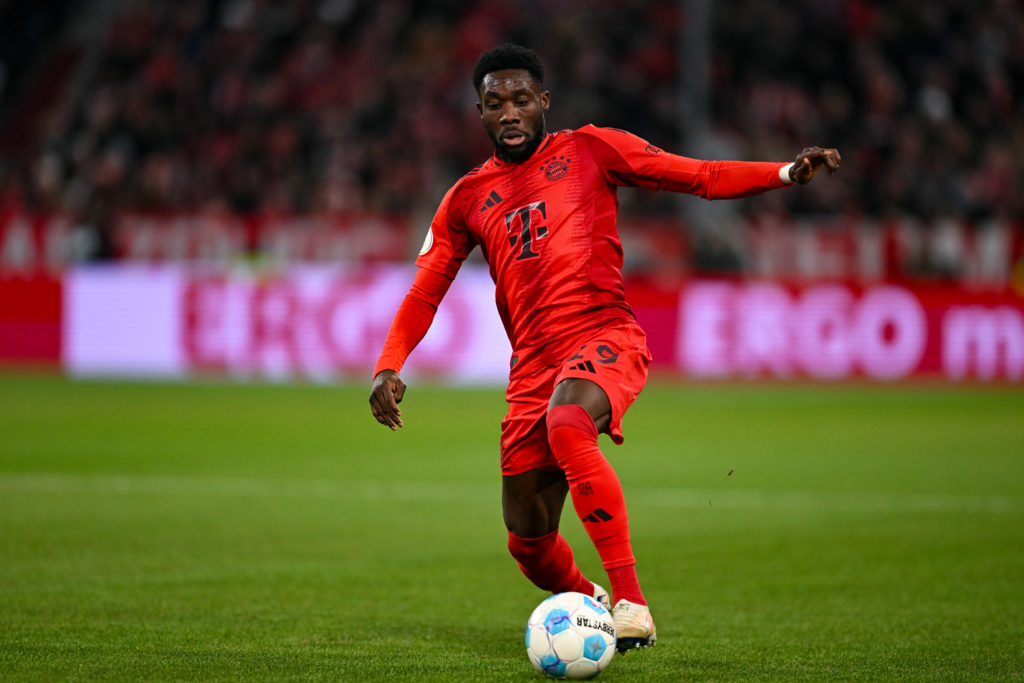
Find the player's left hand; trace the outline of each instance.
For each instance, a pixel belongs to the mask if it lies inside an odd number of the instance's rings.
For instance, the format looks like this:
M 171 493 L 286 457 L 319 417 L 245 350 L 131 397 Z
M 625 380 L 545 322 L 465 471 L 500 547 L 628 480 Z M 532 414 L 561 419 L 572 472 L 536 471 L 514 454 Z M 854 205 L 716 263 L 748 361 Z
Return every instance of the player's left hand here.
M 800 184 L 806 184 L 814 177 L 821 168 L 826 167 L 830 175 L 834 174 L 839 168 L 841 161 L 841 157 L 837 149 L 831 148 L 822 148 L 815 146 L 805 148 L 796 157 L 794 165 L 790 168 L 790 176 L 793 181 Z

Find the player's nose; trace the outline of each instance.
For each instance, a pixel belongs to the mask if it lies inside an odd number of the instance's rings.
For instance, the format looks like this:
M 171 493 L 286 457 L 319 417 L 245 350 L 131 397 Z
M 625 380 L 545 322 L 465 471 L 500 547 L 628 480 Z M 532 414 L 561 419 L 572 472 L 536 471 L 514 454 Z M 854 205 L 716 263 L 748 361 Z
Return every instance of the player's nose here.
M 506 102 L 502 107 L 500 119 L 499 119 L 501 123 L 510 123 L 519 121 L 518 107 L 517 109 L 514 102 Z

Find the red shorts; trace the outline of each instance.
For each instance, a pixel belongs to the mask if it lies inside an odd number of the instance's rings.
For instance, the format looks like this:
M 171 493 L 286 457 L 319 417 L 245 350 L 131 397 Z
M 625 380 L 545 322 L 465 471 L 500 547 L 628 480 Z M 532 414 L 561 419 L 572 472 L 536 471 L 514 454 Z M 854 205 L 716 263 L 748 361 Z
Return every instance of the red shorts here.
M 513 475 L 536 469 L 559 469 L 558 464 L 550 450 L 547 439 L 546 415 L 555 386 L 565 378 L 583 378 L 594 382 L 602 388 L 611 403 L 611 419 L 607 432 L 615 443 L 622 444 L 621 420 L 628 407 L 635 401 L 646 381 L 651 357 L 646 344 L 646 335 L 635 322 L 593 331 L 593 336 L 586 338 L 574 355 L 558 364 L 510 381 L 506 394 L 509 410 L 502 423 L 501 450 L 502 475 Z

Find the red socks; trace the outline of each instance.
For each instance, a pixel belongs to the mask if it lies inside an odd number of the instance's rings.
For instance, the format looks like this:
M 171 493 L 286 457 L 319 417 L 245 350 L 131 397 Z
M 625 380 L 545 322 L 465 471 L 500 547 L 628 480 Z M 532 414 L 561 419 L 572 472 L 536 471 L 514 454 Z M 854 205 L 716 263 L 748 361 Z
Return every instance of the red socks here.
M 647 604 L 639 585 L 629 537 L 628 517 L 622 488 L 615 471 L 602 454 L 597 443 L 598 433 L 593 421 L 585 409 L 577 405 L 555 406 L 548 411 L 547 420 L 549 444 L 567 478 L 574 507 L 597 550 L 608 574 L 614 603 L 622 599 L 641 604 Z M 508 547 L 526 577 L 539 587 L 554 593 L 573 591 L 593 595 L 594 586 L 576 566 L 570 546 L 557 530 L 537 538 L 523 538 L 508 532 Z
M 574 507 L 597 550 L 608 573 L 614 602 L 623 599 L 640 604 L 647 604 L 640 589 L 635 570 L 635 561 L 630 544 L 628 520 L 624 496 L 617 474 L 600 451 L 597 441 L 598 433 L 593 420 L 585 409 L 577 405 L 563 405 L 551 408 L 547 415 L 548 438 L 550 447 L 567 477 Z
M 508 532 L 508 548 L 518 563 L 524 575 L 540 588 L 556 593 L 573 591 L 593 595 L 594 585 L 584 577 L 574 562 L 572 550 L 557 529 L 539 538 L 523 538 Z
M 625 599 L 637 604 L 647 605 L 646 601 L 640 587 L 635 564 L 607 570 L 612 593 L 613 606 L 620 599 Z

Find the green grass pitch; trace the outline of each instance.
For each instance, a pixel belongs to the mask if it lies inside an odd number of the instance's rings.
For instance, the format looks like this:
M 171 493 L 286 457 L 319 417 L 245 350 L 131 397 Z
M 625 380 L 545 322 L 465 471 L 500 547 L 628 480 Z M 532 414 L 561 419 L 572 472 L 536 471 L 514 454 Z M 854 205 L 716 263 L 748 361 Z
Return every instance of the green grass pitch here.
M 528 584 L 507 554 L 500 514 L 496 440 L 504 403 L 501 390 L 460 390 L 412 385 L 403 406 L 406 429 L 393 434 L 371 420 L 364 387 L 206 383 L 76 382 L 53 376 L 0 375 L 0 680 L 540 680 L 525 657 L 522 628 L 542 593 Z M 625 419 L 626 445 L 617 448 L 601 437 L 626 489 L 639 572 L 659 627 L 658 647 L 614 659 L 601 680 L 814 681 L 834 680 L 999 681 L 1024 679 L 1024 391 L 1010 387 L 651 384 Z M 575 517 L 567 514 L 563 528 L 585 573 L 603 580 L 599 561 Z

